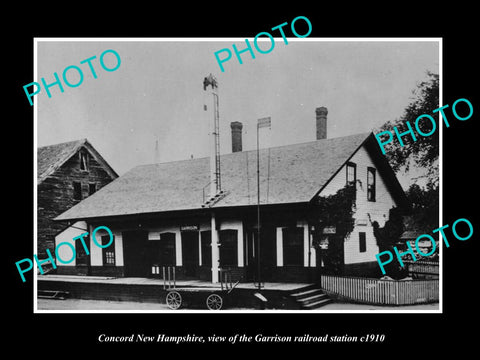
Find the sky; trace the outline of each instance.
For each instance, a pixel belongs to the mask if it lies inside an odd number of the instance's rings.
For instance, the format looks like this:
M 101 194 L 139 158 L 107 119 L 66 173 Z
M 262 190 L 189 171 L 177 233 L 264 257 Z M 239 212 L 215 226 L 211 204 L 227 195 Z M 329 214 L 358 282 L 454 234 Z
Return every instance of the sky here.
M 63 94 L 57 85 L 50 88 L 51 98 L 43 90 L 34 97 L 38 147 L 86 137 L 120 176 L 137 165 L 153 163 L 155 159 L 155 145 L 158 140 L 158 161 L 164 162 L 209 156 L 211 141 L 209 135 L 211 121 L 205 114 L 203 105 L 212 103 L 211 94 L 203 90 L 203 78 L 212 73 L 218 80 L 221 154 L 231 152 L 230 122 L 237 121 L 243 122 L 243 151 L 256 149 L 256 123 L 258 118 L 271 117 L 270 146 L 279 146 L 315 140 L 315 108 L 325 106 L 328 110 L 327 136 L 331 138 L 373 131 L 389 120 L 400 118 L 418 83 L 426 79 L 427 70 L 439 74 L 439 45 L 436 40 L 420 41 L 367 40 L 361 41 L 340 41 L 315 38 L 288 38 L 288 44 L 276 37 L 273 51 L 261 55 L 253 46 L 255 59 L 247 52 L 241 54 L 243 65 L 234 56 L 223 64 L 225 72 L 221 71 L 213 53 L 227 47 L 233 54 L 232 43 L 242 50 L 246 47 L 244 38 L 191 40 L 179 39 L 87 39 L 80 41 L 67 39 L 37 39 L 35 82 L 45 77 L 46 83 L 54 83 L 54 71 L 61 78 L 65 68 L 74 64 L 82 69 L 84 79 L 78 87 L 64 86 Z M 119 69 L 109 72 L 104 70 L 99 63 L 100 54 L 109 49 L 116 51 L 122 60 Z M 79 63 L 92 56 L 97 78 L 93 77 L 88 65 Z M 104 56 L 106 67 L 114 67 L 117 61 L 110 52 Z M 77 71 L 69 70 L 66 77 L 72 84 L 79 81 Z M 268 39 L 258 44 L 263 50 L 271 45 Z

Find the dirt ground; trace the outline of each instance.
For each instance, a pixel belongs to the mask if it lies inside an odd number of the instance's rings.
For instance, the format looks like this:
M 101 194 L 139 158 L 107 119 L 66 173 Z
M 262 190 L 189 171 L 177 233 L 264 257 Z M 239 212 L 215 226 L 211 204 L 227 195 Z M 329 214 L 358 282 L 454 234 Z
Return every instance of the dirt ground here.
M 78 299 L 54 300 L 48 299 L 38 299 L 37 308 L 40 311 L 44 310 L 47 311 L 53 310 L 68 311 L 87 311 L 91 310 L 98 311 L 110 310 L 131 311 L 171 311 L 166 304 L 123 301 L 86 300 Z M 361 311 L 369 310 L 376 311 L 380 310 L 396 312 L 397 311 L 434 311 L 439 310 L 439 304 L 437 303 L 416 305 L 396 307 L 392 307 L 358 304 L 336 303 L 332 303 L 326 305 L 318 310 L 333 311 L 340 311 L 344 310 Z M 255 309 L 239 308 L 229 308 L 225 310 L 235 310 L 242 311 Z

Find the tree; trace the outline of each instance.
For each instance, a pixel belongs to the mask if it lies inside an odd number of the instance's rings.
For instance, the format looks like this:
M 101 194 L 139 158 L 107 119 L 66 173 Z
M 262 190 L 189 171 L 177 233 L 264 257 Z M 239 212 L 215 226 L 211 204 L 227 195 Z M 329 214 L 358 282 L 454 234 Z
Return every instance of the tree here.
M 392 131 L 395 125 L 400 133 L 407 130 L 406 124 L 407 120 L 414 129 L 415 120 L 421 115 L 427 114 L 433 117 L 437 123 L 437 128 L 431 136 L 426 137 L 418 135 L 416 141 L 404 141 L 404 146 L 391 146 L 386 148 L 386 155 L 394 171 L 397 172 L 403 168 L 407 173 L 412 165 L 418 168 L 422 168 L 426 170 L 427 184 L 431 184 L 434 188 L 438 186 L 439 128 L 440 125 L 439 114 L 432 111 L 439 107 L 439 75 L 427 71 L 427 80 L 423 81 L 418 84 L 417 88 L 412 91 L 413 95 L 413 100 L 406 108 L 402 116 L 394 121 L 388 121 L 381 127 L 381 131 Z M 428 121 L 419 121 L 418 125 L 420 130 L 424 133 L 429 133 L 432 129 L 432 124 Z
M 388 251 L 395 255 L 394 246 L 397 246 L 404 229 L 403 214 L 402 208 L 392 207 L 389 212 L 389 218 L 385 223 L 383 227 L 380 227 L 379 222 L 371 220 L 370 214 L 367 214 L 373 228 L 373 232 L 376 239 L 377 245 L 379 248 L 379 253 L 386 251 Z M 405 277 L 406 273 L 396 262 L 392 262 L 384 267 L 387 275 L 393 278 L 397 279 Z
M 434 229 L 438 228 L 439 220 L 439 188 L 430 183 L 425 188 L 421 188 L 418 184 L 412 184 L 406 193 L 406 195 L 411 205 L 411 220 L 409 225 L 416 230 L 425 231 L 429 233 Z
M 427 71 L 427 79 L 419 83 L 417 87 L 413 92 L 413 98 L 411 102 L 406 108 L 401 118 L 385 123 L 382 127 L 383 131 L 392 131 L 395 125 L 401 133 L 406 130 L 407 120 L 414 129 L 416 119 L 421 115 L 426 114 L 432 116 L 435 120 L 437 128 L 432 135 L 426 137 L 418 135 L 416 141 L 405 140 L 403 146 L 392 146 L 387 148 L 386 155 L 392 167 L 396 173 L 402 171 L 409 172 L 412 167 L 425 170 L 421 177 L 426 177 L 426 185 L 422 187 L 415 183 L 407 189 L 406 194 L 411 206 L 410 216 L 405 218 L 406 230 L 411 230 L 428 233 L 438 227 L 439 201 L 439 173 L 438 169 L 439 149 L 439 128 L 442 124 L 439 117 L 439 113 L 433 113 L 434 110 L 439 108 L 439 75 Z M 433 125 L 428 121 L 419 121 L 418 125 L 421 133 L 430 133 Z
M 309 213 L 311 217 L 310 219 L 310 223 L 314 224 L 318 232 L 322 233 L 323 229 L 328 226 L 336 226 L 336 234 L 343 238 L 347 237 L 353 230 L 355 222 L 353 216 L 355 209 L 355 195 L 356 191 L 355 187 L 346 185 L 346 186 L 338 190 L 335 194 L 327 196 L 319 196 L 316 200 L 312 202 L 312 209 Z
M 334 194 L 327 196 L 318 196 L 311 204 L 311 209 L 309 212 L 309 223 L 314 226 L 313 246 L 317 248 L 322 255 L 325 266 L 324 271 L 334 274 L 340 274 L 343 272 L 344 260 L 344 242 L 346 237 L 353 231 L 355 224 L 355 220 L 353 217 L 355 210 L 355 198 L 356 190 L 354 186 L 347 185 L 339 190 Z M 328 250 L 320 250 L 320 241 L 323 239 L 328 239 Z M 323 234 L 325 228 L 330 226 L 335 228 L 335 234 L 331 234 L 327 235 Z
M 387 250 L 393 252 L 393 246 L 395 246 L 399 240 L 404 230 L 403 217 L 403 212 L 400 208 L 392 207 L 389 212 L 389 219 L 385 223 L 384 227 L 380 227 L 378 221 L 372 221 L 369 213 L 367 214 L 371 224 L 373 228 L 373 232 L 380 252 L 387 251 Z

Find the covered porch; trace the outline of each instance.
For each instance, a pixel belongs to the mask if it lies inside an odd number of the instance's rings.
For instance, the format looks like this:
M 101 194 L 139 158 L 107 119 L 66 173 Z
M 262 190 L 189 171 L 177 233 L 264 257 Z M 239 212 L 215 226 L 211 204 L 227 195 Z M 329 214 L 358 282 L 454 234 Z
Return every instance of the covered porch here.
M 129 217 L 117 217 L 92 221 L 78 222 L 56 237 L 56 243 L 69 242 L 77 249 L 75 260 L 68 264 L 58 264 L 58 274 L 161 279 L 168 275 L 164 269 L 170 269 L 179 281 L 196 281 L 219 284 L 222 274 L 228 273 L 233 282 L 250 283 L 315 283 L 321 273 L 333 272 L 326 258 L 328 254 L 307 220 L 308 207 L 291 204 L 287 206 L 262 206 L 260 233 L 258 228 L 256 208 L 226 209 L 217 212 L 207 209 L 197 212 Z M 113 234 L 112 244 L 106 248 L 97 247 L 91 236 L 94 228 L 107 226 Z M 78 241 L 71 240 L 85 231 L 89 230 L 90 236 L 86 238 L 89 248 L 88 256 Z M 105 232 L 99 231 L 95 234 L 98 242 L 108 243 L 110 239 Z M 61 257 L 68 260 L 73 255 L 60 252 Z M 343 245 L 336 250 L 343 260 Z M 339 238 L 338 242 L 341 246 L 343 242 Z

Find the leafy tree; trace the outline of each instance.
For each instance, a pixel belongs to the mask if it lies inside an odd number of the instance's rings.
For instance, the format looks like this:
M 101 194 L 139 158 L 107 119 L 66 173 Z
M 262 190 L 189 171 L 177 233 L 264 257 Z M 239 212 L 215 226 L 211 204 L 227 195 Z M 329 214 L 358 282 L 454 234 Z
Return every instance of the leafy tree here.
M 328 196 L 320 196 L 312 203 L 313 209 L 309 212 L 312 217 L 309 221 L 315 225 L 316 230 L 321 234 L 326 226 L 336 226 L 336 234 L 343 238 L 344 238 L 353 231 L 355 221 L 353 217 L 355 209 L 355 195 L 356 189 L 352 186 L 345 186 L 337 191 L 335 194 Z
M 407 173 L 413 165 L 417 167 L 426 169 L 427 182 L 432 184 L 438 187 L 438 168 L 439 146 L 439 128 L 442 124 L 439 120 L 439 113 L 432 112 L 439 107 L 439 75 L 427 71 L 427 80 L 423 81 L 418 84 L 417 88 L 412 91 L 413 96 L 413 100 L 406 108 L 402 116 L 394 121 L 388 121 L 381 127 L 380 131 L 393 131 L 393 127 L 397 126 L 398 131 L 401 133 L 407 130 L 406 122 L 408 121 L 414 130 L 415 125 L 415 121 L 420 115 L 427 114 L 433 117 L 435 120 L 437 128 L 431 136 L 426 137 L 416 134 L 416 141 L 410 138 L 403 137 L 404 141 L 404 146 L 387 146 L 385 150 L 387 158 L 396 173 L 403 167 Z M 418 122 L 419 129 L 424 133 L 429 133 L 432 129 L 432 123 L 425 119 Z
M 411 219 L 414 221 L 409 225 L 417 230 L 421 230 L 430 233 L 434 229 L 438 228 L 439 220 L 439 188 L 430 183 L 425 188 L 421 188 L 418 184 L 412 184 L 406 193 L 407 197 L 411 204 Z
M 325 271 L 335 274 L 341 274 L 343 270 L 343 264 L 344 256 L 343 251 L 344 243 L 344 239 L 353 231 L 355 223 L 353 216 L 355 209 L 355 187 L 351 186 L 345 186 L 332 195 L 326 196 L 320 196 L 311 203 L 312 208 L 309 212 L 309 223 L 315 226 L 314 243 L 313 245 L 318 248 L 320 244 L 321 239 L 328 236 L 322 233 L 326 227 L 331 226 L 335 227 L 337 233 L 328 235 L 329 242 L 328 249 L 325 251 L 318 249 L 318 251 L 323 251 L 325 267 Z
M 426 185 L 422 187 L 415 183 L 408 188 L 406 193 L 411 205 L 410 216 L 405 218 L 406 222 L 406 230 L 414 230 L 429 233 L 438 226 L 439 200 L 439 173 L 438 169 L 439 149 L 439 127 L 444 125 L 440 117 L 439 112 L 433 113 L 434 110 L 439 108 L 439 75 L 427 71 L 427 79 L 419 83 L 417 88 L 413 90 L 413 99 L 399 119 L 385 123 L 382 127 L 381 131 L 392 131 L 395 125 L 400 133 L 407 130 L 406 124 L 407 120 L 414 129 L 416 119 L 421 115 L 425 114 L 429 115 L 435 119 L 436 128 L 432 135 L 425 137 L 416 133 L 416 141 L 405 137 L 404 146 L 390 146 L 386 148 L 386 155 L 392 167 L 396 173 L 402 171 L 409 172 L 411 168 L 424 169 L 424 175 L 419 177 L 426 177 Z M 433 131 L 431 122 L 426 119 L 417 122 L 421 133 L 428 133 Z
M 367 214 L 371 223 L 373 228 L 373 232 L 380 252 L 390 250 L 393 254 L 393 246 L 395 246 L 399 240 L 404 230 L 403 217 L 403 211 L 396 207 L 392 207 L 389 212 L 389 220 L 386 221 L 384 227 L 380 227 L 378 221 L 371 221 L 370 214 Z
M 393 247 L 397 245 L 404 230 L 403 214 L 403 210 L 396 207 L 390 208 L 389 216 L 389 220 L 386 221 L 384 226 L 382 228 L 377 221 L 372 221 L 369 213 L 368 216 L 373 228 L 373 232 L 379 249 L 379 253 L 386 251 L 389 251 L 393 254 L 395 254 Z M 397 279 L 405 277 L 406 274 L 405 269 L 401 268 L 395 260 L 384 266 L 387 275 Z

